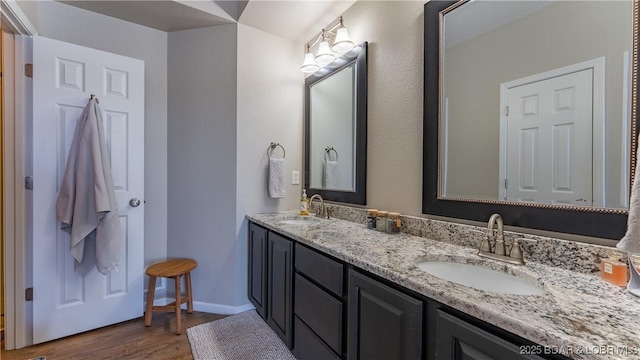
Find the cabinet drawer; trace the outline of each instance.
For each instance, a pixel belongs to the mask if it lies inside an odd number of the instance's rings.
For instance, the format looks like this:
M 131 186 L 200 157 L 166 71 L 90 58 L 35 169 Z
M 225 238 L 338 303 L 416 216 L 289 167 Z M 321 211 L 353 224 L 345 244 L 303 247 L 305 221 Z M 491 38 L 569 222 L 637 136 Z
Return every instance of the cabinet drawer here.
M 343 290 L 343 266 L 342 264 L 299 244 L 295 244 L 295 268 L 299 271 L 323 286 L 338 296 L 342 296 Z
M 486 359 L 541 360 L 544 359 L 536 355 L 526 355 L 521 353 L 521 347 L 516 345 L 460 319 L 438 309 L 437 316 L 437 327 L 436 344 L 437 358 L 457 360 L 460 359 Z
M 341 358 L 336 354 L 324 343 L 296 316 L 294 316 L 294 336 L 295 342 L 293 350 L 294 355 L 298 360 L 339 359 Z
M 343 328 L 342 313 L 342 303 L 317 286 L 312 283 L 297 273 L 295 276 L 295 298 L 294 313 L 302 320 L 324 341 L 337 353 L 341 353 L 342 349 Z

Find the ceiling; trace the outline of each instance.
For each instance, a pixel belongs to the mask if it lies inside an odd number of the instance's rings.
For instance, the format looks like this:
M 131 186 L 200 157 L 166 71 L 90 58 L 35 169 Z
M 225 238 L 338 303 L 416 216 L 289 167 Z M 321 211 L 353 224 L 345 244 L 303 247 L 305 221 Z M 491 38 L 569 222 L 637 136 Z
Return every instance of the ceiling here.
M 357 0 L 239 0 L 137 0 L 133 1 L 79 0 L 57 0 L 66 4 L 156 29 L 169 32 L 226 24 L 237 22 L 297 42 L 306 42 L 318 32 L 322 26 L 328 25 L 353 4 Z
M 456 8 L 450 13 L 445 16 L 445 30 L 446 38 L 445 47 L 449 48 L 471 39 L 475 38 L 523 17 L 540 10 L 558 0 L 512 1 L 489 1 L 474 1 Z
M 314 0 L 282 1 L 258 0 L 250 0 L 240 17 L 238 22 L 296 42 L 307 42 L 325 26 L 329 25 L 357 1 L 355 0 Z
M 220 6 L 215 1 L 186 1 L 156 0 L 116 1 L 94 0 L 77 0 L 65 1 L 57 0 L 66 4 L 94 12 L 168 32 L 233 23 L 236 19 L 231 16 L 237 14 L 237 2 L 228 0 L 227 5 L 232 4 L 236 9 L 235 13 L 229 14 L 226 9 Z

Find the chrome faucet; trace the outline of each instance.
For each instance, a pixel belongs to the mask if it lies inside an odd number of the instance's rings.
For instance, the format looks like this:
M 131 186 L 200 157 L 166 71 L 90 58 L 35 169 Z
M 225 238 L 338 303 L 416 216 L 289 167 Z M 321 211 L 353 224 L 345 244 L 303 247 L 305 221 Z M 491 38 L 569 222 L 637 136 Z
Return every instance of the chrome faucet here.
M 493 214 L 489 220 L 486 234 L 481 245 L 478 255 L 481 256 L 514 264 L 524 264 L 522 250 L 517 239 L 514 240 L 508 255 L 506 253 L 504 238 L 504 226 L 502 218 L 499 214 Z M 491 242 L 491 238 L 495 238 L 495 246 L 492 251 Z
M 316 211 L 316 217 L 323 217 L 327 219 L 329 219 L 329 214 L 328 209 L 326 209 L 323 198 L 318 194 L 314 194 L 309 200 L 309 202 L 310 206 L 311 206 L 314 199 L 317 198 L 320 200 L 320 203 L 318 211 Z

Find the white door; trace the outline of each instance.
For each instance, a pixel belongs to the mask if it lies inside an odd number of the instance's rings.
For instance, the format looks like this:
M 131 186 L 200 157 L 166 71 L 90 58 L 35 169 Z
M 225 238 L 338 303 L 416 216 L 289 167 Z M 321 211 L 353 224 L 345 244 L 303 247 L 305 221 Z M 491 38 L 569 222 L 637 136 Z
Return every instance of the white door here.
M 144 61 L 138 60 L 37 36 L 33 40 L 34 75 L 33 80 L 33 228 L 33 342 L 39 343 L 139 317 L 143 314 L 144 247 L 143 240 L 144 205 L 133 207 L 128 204 L 131 198 L 144 199 Z M 105 276 L 98 272 L 95 267 L 83 267 L 74 272 L 74 260 L 71 254 L 68 234 L 60 229 L 60 223 L 56 220 L 55 205 L 75 125 L 91 94 L 98 96 L 102 108 L 107 144 L 111 158 L 112 175 L 122 227 L 125 233 L 126 249 L 117 272 L 113 271 Z M 88 241 L 85 247 L 85 256 L 95 254 L 93 242 Z
M 591 206 L 593 201 L 592 171 L 593 85 L 593 69 L 580 71 L 508 89 L 507 146 L 507 177 L 507 201 L 529 202 L 551 204 L 567 204 L 583 206 Z

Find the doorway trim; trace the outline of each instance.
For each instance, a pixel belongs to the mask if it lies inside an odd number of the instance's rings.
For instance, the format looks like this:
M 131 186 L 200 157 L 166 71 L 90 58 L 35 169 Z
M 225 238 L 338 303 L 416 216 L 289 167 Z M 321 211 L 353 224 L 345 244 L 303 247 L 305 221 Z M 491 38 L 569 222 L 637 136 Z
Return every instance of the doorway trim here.
M 604 207 L 606 199 L 605 184 L 605 141 L 606 129 L 604 125 L 605 113 L 605 56 L 593 59 L 522 78 L 500 84 L 500 124 L 499 181 L 498 185 L 499 193 L 499 199 L 504 199 L 506 195 L 504 184 L 507 168 L 507 132 L 506 128 L 508 117 L 505 110 L 507 103 L 507 95 L 510 88 L 524 85 L 568 74 L 591 69 L 593 73 L 593 113 L 593 145 L 592 149 L 593 173 L 592 185 L 593 189 L 593 207 Z M 600 132 L 601 136 L 595 136 Z
M 32 343 L 32 321 L 31 303 L 25 302 L 23 297 L 24 291 L 31 283 L 28 249 L 30 245 L 27 229 L 29 194 L 21 185 L 26 172 L 30 169 L 26 133 L 28 127 L 30 96 L 30 81 L 25 80 L 23 71 L 25 63 L 30 59 L 31 49 L 31 36 L 36 34 L 36 29 L 18 5 L 15 0 L 0 0 L 0 18 L 11 33 L 2 33 L 3 39 L 4 72 L 2 80 L 4 84 L 4 153 L 4 193 L 3 214 L 5 218 L 4 230 L 5 322 L 5 350 L 26 347 Z M 8 173 L 15 176 L 8 177 Z
M 37 34 L 37 30 L 36 29 L 22 10 L 15 0 L 0 0 L 0 9 L 2 17 L 2 21 L 7 25 L 13 34 L 20 35 L 33 36 Z

